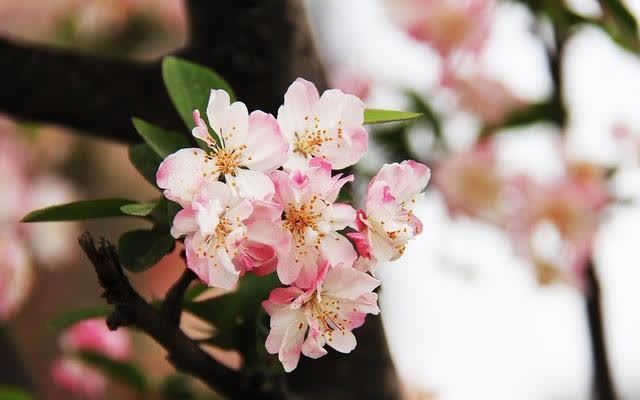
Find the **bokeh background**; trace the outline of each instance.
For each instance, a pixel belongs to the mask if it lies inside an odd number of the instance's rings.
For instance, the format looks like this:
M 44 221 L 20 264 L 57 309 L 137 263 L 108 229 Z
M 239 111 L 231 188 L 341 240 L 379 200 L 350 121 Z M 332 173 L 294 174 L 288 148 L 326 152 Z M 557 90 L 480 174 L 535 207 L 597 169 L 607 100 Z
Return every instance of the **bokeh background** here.
M 394 264 L 380 266 L 382 316 L 392 354 L 409 399 L 589 399 L 594 371 L 585 301 L 584 267 L 591 259 L 602 290 L 602 312 L 609 363 L 615 387 L 621 399 L 640 399 L 640 316 L 635 309 L 640 300 L 637 246 L 640 232 L 640 115 L 636 96 L 640 91 L 640 64 L 638 56 L 616 44 L 606 32 L 588 24 L 577 26 L 563 45 L 561 90 L 567 113 L 565 125 L 533 118 L 520 126 L 504 126 L 513 112 L 543 103 L 559 89 L 549 65 L 553 32 L 551 21 L 537 18 L 521 1 L 306 0 L 308 15 L 331 85 L 358 95 L 372 108 L 429 110 L 431 116 L 415 124 L 384 126 L 371 131 L 371 152 L 354 170 L 363 176 L 373 175 L 382 164 L 407 156 L 429 164 L 439 179 L 431 184 L 416 212 L 425 224 L 424 234 L 409 245 L 405 256 Z M 75 245 L 75 236 L 85 228 L 111 238 L 136 226 L 129 220 L 91 222 L 84 224 L 44 224 L 36 230 L 16 223 L 25 212 L 51 203 L 100 197 L 147 199 L 157 192 L 127 163 L 127 147 L 73 133 L 66 128 L 13 120 L 7 114 L 0 118 L 0 207 L 0 273 L 0 297 L 18 288 L 11 310 L 3 311 L 4 334 L 12 336 L 42 399 L 69 398 L 51 379 L 51 363 L 61 355 L 58 333 L 43 326 L 56 315 L 79 306 L 102 305 L 95 276 Z M 111 56 L 150 60 L 185 44 L 188 24 L 181 0 L 154 0 L 0 0 L 0 33 L 17 41 L 40 42 Z M 177 252 L 163 260 L 161 266 L 132 278 L 148 298 L 160 297 L 180 272 Z M 584 191 L 566 201 L 560 213 L 532 217 L 529 206 L 558 199 L 563 188 L 574 188 L 577 177 L 587 179 L 606 199 L 594 206 L 593 193 Z M 135 360 L 159 380 L 171 370 L 154 344 L 135 335 Z M 557 1 L 585 19 L 604 15 L 599 1 L 587 0 Z M 591 222 L 576 239 L 562 230 L 563 217 Z M 522 176 L 526 177 L 525 196 L 513 207 L 504 191 L 518 188 Z M 109 398 L 135 397 L 114 384 Z M 634 16 L 640 15 L 640 0 L 623 1 Z M 437 3 L 451 3 L 451 13 L 436 14 Z M 238 363 L 234 355 L 225 354 L 226 362 Z

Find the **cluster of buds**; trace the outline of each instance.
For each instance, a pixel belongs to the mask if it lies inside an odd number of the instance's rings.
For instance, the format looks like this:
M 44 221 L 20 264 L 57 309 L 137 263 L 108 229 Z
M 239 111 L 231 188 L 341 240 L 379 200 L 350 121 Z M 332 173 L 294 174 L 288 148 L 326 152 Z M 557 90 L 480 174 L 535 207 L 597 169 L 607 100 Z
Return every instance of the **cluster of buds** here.
M 312 83 L 299 78 L 289 88 L 276 117 L 260 111 L 249 112 L 243 103 L 230 101 L 230 95 L 222 90 L 212 90 L 206 112 L 208 125 L 195 109 L 193 135 L 208 145 L 206 150 L 195 148 L 182 149 L 168 156 L 158 168 L 157 183 L 166 197 L 182 206 L 173 223 L 171 234 L 176 238 L 184 237 L 187 265 L 207 285 L 232 290 L 241 276 L 248 273 L 263 275 L 275 273 L 284 287 L 275 289 L 262 304 L 271 317 L 271 331 L 266 343 L 267 351 L 278 356 L 287 372 L 297 367 L 301 352 L 314 359 L 326 355 L 325 344 L 347 354 L 355 347 L 356 341 L 351 331 L 364 323 L 366 314 L 378 314 L 377 295 L 373 292 L 380 282 L 370 275 L 377 262 L 395 260 L 402 254 L 408 241 L 421 232 L 422 224 L 412 212 L 413 205 L 428 183 L 430 172 L 426 166 L 413 161 L 385 165 L 369 185 L 364 210 L 358 210 L 338 199 L 344 185 L 354 180 L 354 176 L 333 172 L 356 164 L 368 150 L 368 134 L 363 126 L 365 104 L 358 98 L 335 89 L 320 94 Z

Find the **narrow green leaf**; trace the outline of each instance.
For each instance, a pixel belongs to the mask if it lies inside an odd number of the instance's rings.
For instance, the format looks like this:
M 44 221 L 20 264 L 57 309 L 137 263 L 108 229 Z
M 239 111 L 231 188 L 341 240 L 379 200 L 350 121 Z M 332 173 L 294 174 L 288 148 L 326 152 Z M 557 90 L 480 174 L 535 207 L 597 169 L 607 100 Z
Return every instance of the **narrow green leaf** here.
M 638 25 L 636 20 L 632 13 L 628 10 L 624 3 L 620 0 L 601 0 L 606 9 L 605 11 L 609 11 L 617 23 L 625 30 L 630 34 L 637 35 L 638 33 Z
M 191 144 L 185 136 L 175 132 L 165 130 L 141 119 L 133 118 L 133 124 L 139 134 L 152 149 L 163 159 L 169 155 L 183 148 L 191 147 Z
M 126 199 L 99 199 L 97 200 L 79 201 L 45 208 L 33 211 L 23 218 L 22 222 L 68 221 L 126 216 L 128 215 L 123 213 L 120 208 L 124 205 L 134 202 Z
M 133 272 L 141 272 L 157 264 L 164 256 L 172 251 L 176 241 L 170 236 L 168 231 L 156 229 L 151 230 L 136 230 L 125 233 L 120 238 L 118 244 L 118 253 L 124 267 Z
M 63 330 L 73 325 L 78 322 L 89 319 L 108 316 L 112 310 L 106 307 L 94 307 L 90 308 L 84 308 L 70 311 L 58 316 L 51 320 L 50 325 L 54 330 Z
M 390 110 L 376 109 L 366 109 L 364 112 L 364 124 L 374 124 L 391 122 L 406 121 L 419 118 L 423 114 L 411 112 Z
M 151 184 L 155 187 L 157 187 L 156 182 L 156 173 L 159 166 L 163 159 L 147 144 L 140 144 L 129 147 L 129 158 L 131 162 L 140 174 Z
M 78 354 L 82 360 L 103 372 L 108 376 L 130 387 L 139 393 L 143 394 L 148 391 L 149 384 L 144 374 L 133 364 L 121 361 L 117 361 L 106 357 L 104 355 L 92 352 L 82 352 Z
M 191 62 L 174 57 L 168 56 L 163 59 L 162 67 L 162 71 L 164 82 L 173 103 L 188 128 L 191 129 L 195 126 L 193 119 L 193 112 L 196 108 L 202 112 L 206 110 L 211 89 L 222 89 L 228 92 L 233 102 L 234 95 L 228 83 L 215 72 L 207 68 Z
M 8 386 L 0 386 L 0 400 L 31 400 L 33 397 L 28 393 L 19 388 Z
M 145 203 L 137 203 L 127 204 L 121 207 L 120 210 L 127 215 L 144 217 L 149 215 L 158 204 L 158 202 L 149 202 Z

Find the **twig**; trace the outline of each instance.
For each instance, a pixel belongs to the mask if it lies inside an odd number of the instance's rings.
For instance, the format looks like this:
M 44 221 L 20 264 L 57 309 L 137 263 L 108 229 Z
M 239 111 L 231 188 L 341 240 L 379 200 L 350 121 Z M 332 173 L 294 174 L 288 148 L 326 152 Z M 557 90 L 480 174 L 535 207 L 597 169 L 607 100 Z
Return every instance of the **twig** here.
M 250 388 L 242 375 L 224 366 L 208 355 L 192 340 L 185 335 L 174 322 L 169 320 L 142 298 L 134 289 L 124 274 L 114 247 L 103 239 L 97 247 L 92 237 L 87 231 L 79 239 L 80 245 L 93 264 L 100 284 L 105 290 L 103 296 L 109 304 L 113 304 L 115 308 L 112 314 L 107 318 L 107 324 L 111 330 L 115 330 L 122 326 L 134 326 L 149 335 L 163 347 L 168 353 L 168 359 L 177 369 L 201 379 L 205 383 L 214 390 L 232 399 L 259 398 Z
M 182 311 L 181 305 L 185 292 L 192 281 L 196 278 L 196 274 L 190 269 L 186 268 L 182 275 L 180 277 L 168 291 L 162 304 L 162 313 L 167 320 L 178 326 L 180 323 L 180 319 Z
M 594 268 L 593 262 L 591 260 L 587 266 L 586 275 L 586 305 L 588 317 L 590 338 L 592 351 L 594 375 L 593 388 L 593 400 L 615 400 L 617 397 L 609 366 L 605 336 L 605 330 L 602 311 L 601 292 L 599 283 Z

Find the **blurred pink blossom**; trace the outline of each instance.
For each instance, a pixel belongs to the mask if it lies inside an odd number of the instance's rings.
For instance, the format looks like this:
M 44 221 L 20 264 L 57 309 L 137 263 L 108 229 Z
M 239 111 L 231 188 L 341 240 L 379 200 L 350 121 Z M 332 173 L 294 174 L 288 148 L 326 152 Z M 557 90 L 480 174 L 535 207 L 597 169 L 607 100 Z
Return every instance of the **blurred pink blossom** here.
M 75 254 L 75 238 L 77 234 L 77 225 L 65 223 L 45 223 L 37 225 L 20 224 L 20 219 L 29 211 L 58 203 L 71 201 L 77 196 L 69 183 L 59 177 L 43 172 L 47 167 L 39 158 L 37 164 L 35 156 L 20 135 L 18 126 L 9 119 L 0 117 L 0 188 L 0 250 L 0 254 L 5 254 L 0 261 L 0 304 L 0 319 L 6 319 L 12 316 L 28 294 L 33 277 L 31 265 L 36 264 L 46 267 L 64 265 L 72 261 Z
M 569 173 L 563 178 L 547 184 L 538 183 L 527 177 L 518 176 L 508 183 L 514 205 L 511 217 L 505 220 L 505 227 L 511 233 L 517 250 L 532 260 L 535 266 L 540 283 L 545 284 L 560 280 L 568 281 L 581 289 L 583 285 L 585 267 L 591 253 L 593 239 L 599 224 L 601 213 L 609 203 L 610 198 L 605 185 L 604 173 L 596 167 L 586 164 L 574 164 L 569 166 Z
M 513 111 L 521 107 L 525 104 L 524 100 L 519 98 L 514 94 L 501 82 L 488 76 L 483 72 L 474 71 L 468 74 L 461 73 L 450 66 L 446 65 L 443 70 L 442 83 L 443 87 L 450 89 L 456 96 L 459 107 L 474 114 L 487 124 L 492 125 L 500 123 Z
M 73 358 L 69 358 L 65 357 L 57 360 L 53 363 L 51 370 L 51 376 L 55 384 L 62 389 L 74 395 L 79 398 L 84 398 L 90 400 L 97 400 L 104 399 L 107 386 L 107 380 L 105 376 L 98 371 Z
M 434 183 L 444 197 L 449 212 L 453 215 L 466 215 L 480 218 L 494 222 L 499 221 L 501 214 L 501 198 L 503 181 L 497 172 L 495 150 L 491 142 L 478 143 L 468 150 L 453 154 L 439 162 L 436 166 L 434 176 Z
M 33 272 L 26 249 L 22 246 L 21 242 L 17 240 L 16 236 L 6 232 L 0 232 L 0 321 L 10 319 L 22 305 L 28 296 L 33 283 Z
M 447 57 L 457 50 L 462 50 L 477 54 L 481 51 L 487 39 L 490 29 L 491 17 L 494 4 L 494 0 L 396 0 L 389 1 L 392 15 L 412 37 L 429 44 L 440 53 L 443 57 Z
M 346 68 L 333 68 L 329 74 L 329 79 L 330 87 L 342 90 L 344 93 L 353 95 L 359 98 L 363 101 L 367 99 L 370 93 L 373 81 L 370 77 Z
M 130 358 L 132 354 L 132 345 L 130 335 L 124 330 L 110 331 L 106 324 L 104 319 L 97 319 L 97 318 L 79 322 L 67 330 L 60 338 L 60 344 L 63 349 L 68 352 L 89 351 L 99 353 L 115 360 L 125 360 Z

